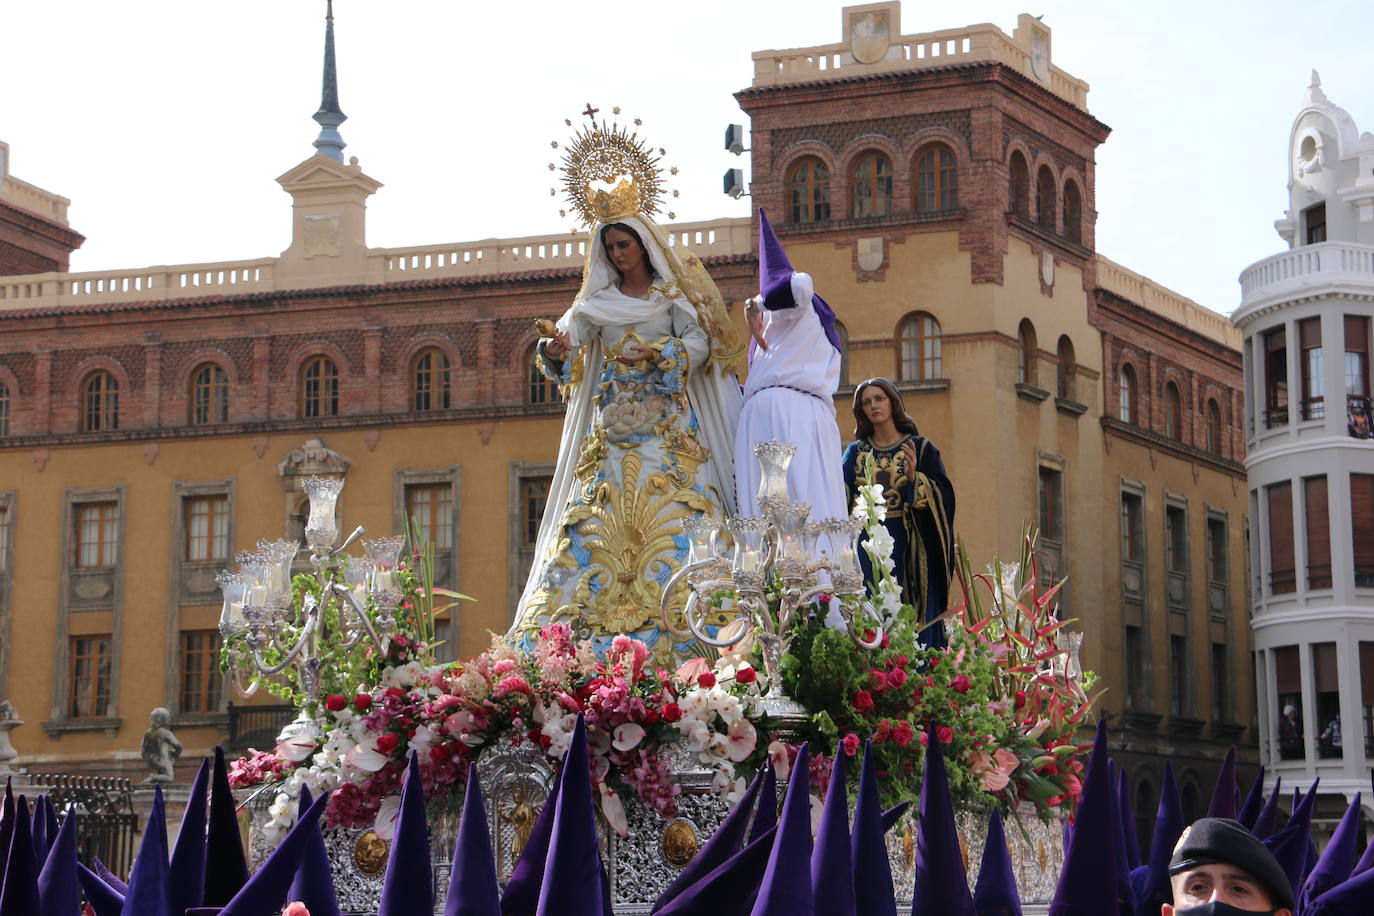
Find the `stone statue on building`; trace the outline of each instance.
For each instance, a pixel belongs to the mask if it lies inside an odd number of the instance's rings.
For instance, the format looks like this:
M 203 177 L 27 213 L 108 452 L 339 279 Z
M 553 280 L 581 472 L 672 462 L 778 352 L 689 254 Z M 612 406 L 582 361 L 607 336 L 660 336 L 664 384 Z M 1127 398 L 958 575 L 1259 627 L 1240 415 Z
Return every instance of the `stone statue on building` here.
M 11 730 L 24 724 L 18 711 L 8 699 L 0 700 L 0 774 L 11 772 L 11 763 L 18 758 L 18 752 L 12 745 L 9 734 Z
M 183 747 L 170 728 L 171 715 L 166 708 L 157 707 L 150 714 L 150 723 L 142 739 L 141 756 L 151 773 L 143 782 L 144 784 L 167 783 L 173 782 L 175 761 L 181 754 Z

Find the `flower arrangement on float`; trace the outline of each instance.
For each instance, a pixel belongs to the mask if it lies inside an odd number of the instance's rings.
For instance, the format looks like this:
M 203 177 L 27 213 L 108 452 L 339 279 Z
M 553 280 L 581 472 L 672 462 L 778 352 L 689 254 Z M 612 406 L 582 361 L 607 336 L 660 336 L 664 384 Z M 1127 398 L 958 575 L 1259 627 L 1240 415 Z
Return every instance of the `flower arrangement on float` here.
M 275 792 L 266 830 L 280 835 L 293 823 L 300 786 L 331 794 L 325 820 L 334 827 L 372 826 L 380 837 L 391 837 L 407 758 L 415 751 L 430 803 L 458 804 L 468 763 L 501 738 L 535 744 L 556 763 L 562 762 L 578 713 L 586 718 L 593 780 L 606 823 L 623 835 L 628 830 L 624 799 L 632 797 L 666 817 L 675 815 L 679 788 L 673 777 L 670 750 L 688 755 L 712 775 L 713 789 L 731 801 L 765 759 L 785 778 L 799 745 L 781 742 L 761 702 L 767 686 L 752 635 L 743 633 L 712 662 L 698 657 L 672 672 L 649 665 L 649 647 L 628 636 L 617 637 L 603 658 L 562 623 L 544 628 L 532 653 L 518 651 L 499 636 L 475 659 L 436 663 L 431 642 L 434 590 L 416 553 L 396 569 L 403 596 L 385 655 L 364 648 L 323 675 L 322 739 L 287 739 L 269 751 L 252 750 L 230 768 L 231 785 Z M 1013 815 L 1026 802 L 1042 817 L 1071 815 L 1081 788 L 1083 746 L 1074 737 L 1096 698 L 1087 694 L 1096 678 L 1076 668 L 1078 639 L 1055 614 L 1059 584 L 1040 588 L 1033 532 L 1027 531 L 1018 563 L 992 563 L 987 574 L 972 574 L 961 542 L 957 572 L 965 600 L 934 625 L 945 625 L 950 645 L 937 651 L 919 645 L 915 610 L 900 603 L 879 488 L 862 486 L 853 512 L 863 523 L 877 581 L 868 596 L 857 597 L 875 628 L 863 641 L 879 646 L 868 651 L 816 613 L 794 639 L 780 669 L 786 692 L 807 707 L 814 792 L 825 793 L 833 754 L 854 755 L 871 740 L 888 803 L 917 797 L 928 728 L 938 728 L 956 806 L 977 810 L 996 806 Z

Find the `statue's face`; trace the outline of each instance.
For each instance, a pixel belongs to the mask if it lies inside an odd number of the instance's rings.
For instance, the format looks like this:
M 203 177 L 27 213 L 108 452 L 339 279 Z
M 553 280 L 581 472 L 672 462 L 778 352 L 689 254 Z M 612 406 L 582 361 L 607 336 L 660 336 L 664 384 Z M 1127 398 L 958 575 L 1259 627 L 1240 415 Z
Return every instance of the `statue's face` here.
M 607 255 L 618 271 L 624 276 L 631 274 L 644 264 L 645 252 L 635 237 L 619 229 L 609 228 L 604 235 L 604 243 Z
M 860 400 L 860 406 L 871 423 L 878 425 L 891 418 L 891 401 L 883 390 L 874 384 L 863 390 Z

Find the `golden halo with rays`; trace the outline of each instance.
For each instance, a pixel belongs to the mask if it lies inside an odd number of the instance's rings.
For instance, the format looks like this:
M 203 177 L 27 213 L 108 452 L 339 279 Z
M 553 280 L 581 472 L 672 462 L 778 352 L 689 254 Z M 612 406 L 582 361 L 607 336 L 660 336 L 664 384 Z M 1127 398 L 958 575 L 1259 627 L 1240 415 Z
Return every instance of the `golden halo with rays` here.
M 652 214 L 660 212 L 660 204 L 665 194 L 664 170 L 658 165 L 666 150 L 652 148 L 632 127 L 603 119 L 598 123 L 593 116 L 597 110 L 588 105 L 590 123 L 578 129 L 562 147 L 562 183 L 566 201 L 588 227 L 641 213 Z M 643 122 L 636 118 L 632 126 L 637 129 Z M 560 210 L 560 216 L 567 216 L 567 210 Z M 555 140 L 551 146 L 557 148 L 561 145 Z M 617 107 L 612 110 L 617 116 L 621 110 Z

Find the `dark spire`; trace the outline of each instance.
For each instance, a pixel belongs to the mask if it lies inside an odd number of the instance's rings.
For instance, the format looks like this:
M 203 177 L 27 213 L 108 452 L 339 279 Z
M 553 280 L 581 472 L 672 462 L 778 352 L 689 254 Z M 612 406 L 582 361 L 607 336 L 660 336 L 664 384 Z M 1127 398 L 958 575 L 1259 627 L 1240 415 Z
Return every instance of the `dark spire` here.
M 321 106 L 313 116 L 322 129 L 314 144 L 319 154 L 343 163 L 342 151 L 346 145 L 337 129 L 348 118 L 339 108 L 334 42 L 332 0 L 327 0 L 326 29 Z

